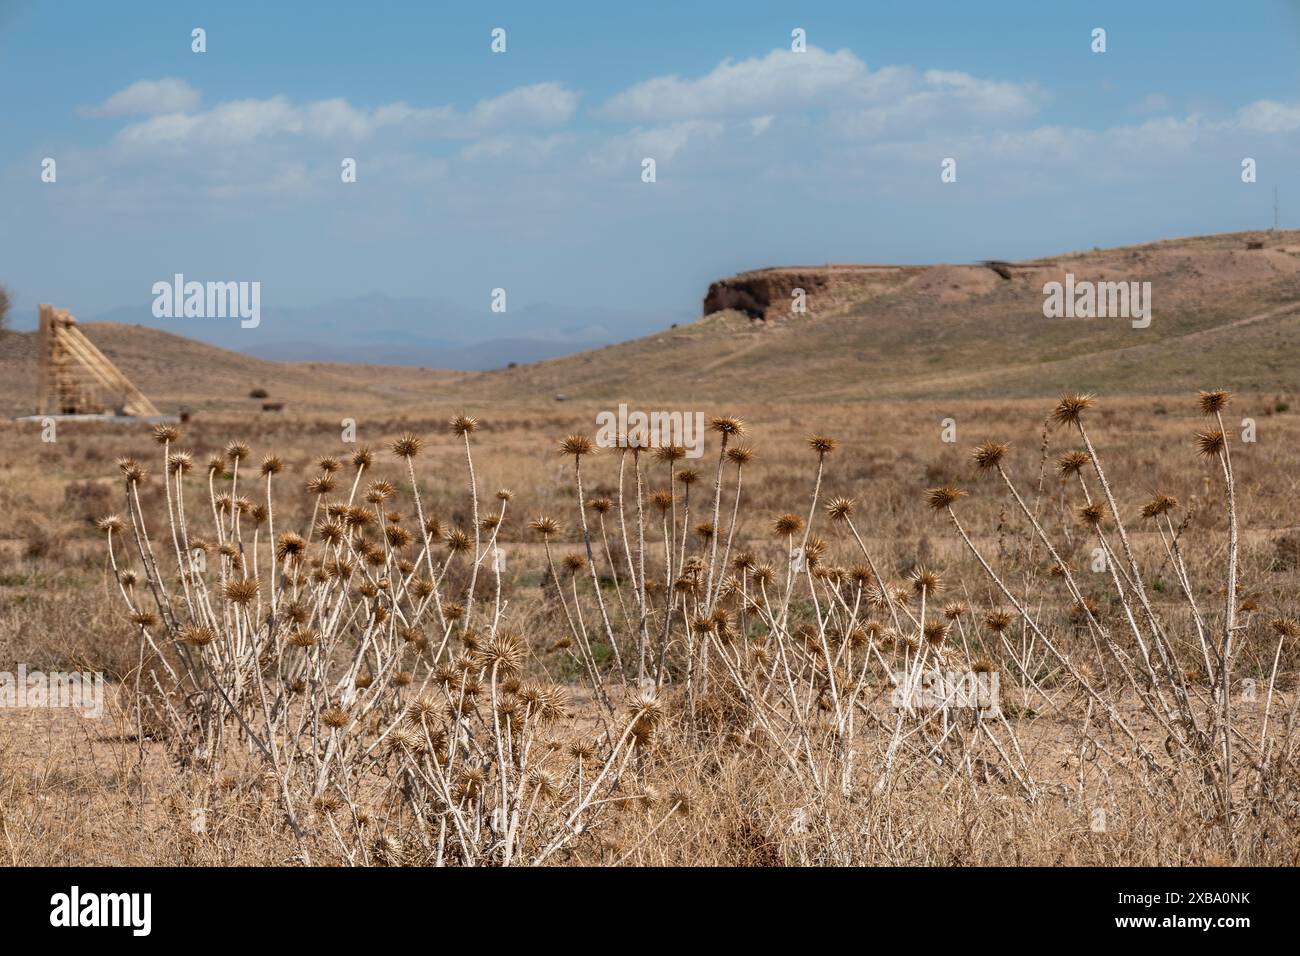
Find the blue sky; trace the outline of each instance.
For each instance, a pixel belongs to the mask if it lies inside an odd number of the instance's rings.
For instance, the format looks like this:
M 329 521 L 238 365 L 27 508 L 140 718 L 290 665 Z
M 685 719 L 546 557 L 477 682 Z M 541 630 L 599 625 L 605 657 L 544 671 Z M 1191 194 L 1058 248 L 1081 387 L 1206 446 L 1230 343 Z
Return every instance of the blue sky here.
M 753 267 L 835 261 L 922 262 L 1011 258 L 1271 224 L 1273 185 L 1280 187 L 1284 226 L 1300 222 L 1300 192 L 1293 177 L 1300 138 L 1300 3 L 1264 0 L 1234 4 L 1199 2 L 660 3 L 128 3 L 0 1 L 0 279 L 15 291 L 23 327 L 40 300 L 86 315 L 129 304 L 148 309 L 152 283 L 182 271 L 189 279 L 262 281 L 264 306 L 304 306 L 374 292 L 441 299 L 481 313 L 490 338 L 490 290 L 506 287 L 510 309 L 538 303 L 586 308 L 612 302 L 676 322 L 694 316 L 710 279 Z M 1239 164 L 1248 155 L 1258 162 L 1258 183 L 1242 184 Z M 342 158 L 358 160 L 358 183 L 340 183 Z M 490 53 L 491 28 L 507 30 L 507 53 Z M 957 159 L 957 183 L 939 182 L 944 157 Z M 190 52 L 190 30 L 207 30 L 207 53 Z M 58 182 L 40 182 L 42 158 L 57 160 Z M 808 52 L 790 52 L 792 28 L 806 29 Z M 1107 30 L 1105 54 L 1090 52 L 1092 28 Z M 656 159 L 657 182 L 641 182 L 642 158 Z

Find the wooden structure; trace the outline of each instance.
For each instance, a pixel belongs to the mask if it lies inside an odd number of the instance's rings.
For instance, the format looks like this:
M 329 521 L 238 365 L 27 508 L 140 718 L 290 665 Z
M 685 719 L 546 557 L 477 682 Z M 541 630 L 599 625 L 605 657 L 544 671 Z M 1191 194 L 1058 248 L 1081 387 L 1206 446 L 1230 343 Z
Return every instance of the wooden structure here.
M 39 353 L 37 411 L 39 415 L 110 415 L 140 417 L 159 417 L 161 412 L 77 327 L 74 318 L 65 310 L 43 303 L 39 308 Z

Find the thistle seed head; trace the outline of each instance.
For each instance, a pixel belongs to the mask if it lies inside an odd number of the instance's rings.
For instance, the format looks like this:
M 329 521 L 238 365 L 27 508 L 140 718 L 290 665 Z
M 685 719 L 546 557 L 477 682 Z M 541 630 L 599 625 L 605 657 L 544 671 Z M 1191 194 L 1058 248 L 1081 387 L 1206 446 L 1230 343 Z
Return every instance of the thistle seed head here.
M 308 628 L 298 627 L 289 632 L 286 636 L 286 641 L 294 646 L 302 648 L 307 648 L 316 644 L 318 639 L 316 633 L 312 630 Z
M 806 439 L 807 444 L 821 457 L 835 451 L 839 443 L 837 439 L 825 435 L 815 434 Z
M 189 625 L 181 632 L 181 639 L 192 646 L 199 647 L 205 646 L 216 640 L 216 632 L 210 627 L 202 625 Z
M 446 545 L 449 551 L 453 554 L 467 552 L 473 548 L 473 540 L 469 533 L 459 528 L 452 528 L 445 536 Z
M 742 467 L 752 461 L 755 455 L 752 446 L 747 445 L 743 446 L 736 446 L 728 449 L 726 453 L 727 460 L 738 467 Z
M 320 721 L 326 727 L 332 729 L 340 729 L 346 726 L 349 722 L 349 718 L 347 712 L 341 708 L 331 707 L 322 711 L 320 715 Z
M 922 566 L 917 566 L 910 575 L 913 591 L 918 595 L 926 594 L 932 595 L 944 589 L 939 571 Z
M 473 417 L 461 414 L 450 419 L 449 423 L 449 427 L 454 434 L 463 437 L 473 433 L 479 428 L 479 420 Z
M 1202 413 L 1208 416 L 1218 414 L 1230 404 L 1231 398 L 1231 393 L 1225 390 L 1212 390 L 1210 391 L 1200 391 L 1198 398 L 1198 404 Z
M 390 451 L 396 457 L 409 460 L 418 455 L 424 443 L 422 439 L 409 432 L 390 442 Z
M 385 538 L 392 549 L 399 551 L 409 546 L 413 539 L 411 532 L 405 528 L 397 524 L 387 524 L 384 529 Z
M 854 499 L 845 497 L 833 498 L 825 507 L 832 520 L 841 521 L 845 521 L 852 516 L 855 505 Z
M 1095 502 L 1090 504 L 1078 507 L 1078 516 L 1081 523 L 1087 526 L 1095 528 L 1100 527 L 1105 515 L 1105 511 L 1103 507 L 1100 503 Z
M 1279 618 L 1270 621 L 1269 626 L 1276 634 L 1282 637 L 1294 638 L 1300 636 L 1300 625 L 1294 620 Z
M 925 494 L 926 502 L 929 507 L 937 511 L 949 508 L 957 501 L 967 496 L 967 492 L 951 485 L 929 489 Z
M 720 416 L 710 419 L 708 426 L 711 431 L 729 437 L 739 437 L 746 434 L 746 425 L 744 421 L 738 418 L 730 416 Z
M 1079 423 L 1082 412 L 1095 406 L 1095 398 L 1090 394 L 1064 393 L 1061 397 L 1051 415 L 1051 419 L 1059 426 L 1064 425 L 1075 425 Z
M 96 527 L 101 531 L 110 534 L 120 532 L 124 529 L 124 521 L 120 515 L 116 514 L 110 514 L 99 518 L 96 522 Z
M 989 441 L 978 445 L 972 454 L 972 459 L 981 471 L 999 468 L 1002 459 L 1009 449 L 1008 443 Z
M 573 434 L 566 437 L 560 444 L 560 453 L 564 455 L 579 458 L 593 453 L 595 447 L 593 442 L 588 436 L 580 434 Z
M 1058 460 L 1058 471 L 1063 476 L 1077 474 L 1087 465 L 1091 462 L 1091 458 L 1086 452 L 1078 451 L 1072 451 L 1061 456 Z
M 372 504 L 381 504 L 396 496 L 396 488 L 392 483 L 386 480 L 376 480 L 370 482 L 366 489 L 365 500 Z
M 128 485 L 142 483 L 148 476 L 148 470 L 131 458 L 127 457 L 117 459 L 117 464 Z
M 150 610 L 139 610 L 128 615 L 128 619 L 134 624 L 142 628 L 151 628 L 155 627 L 160 623 L 157 614 Z
M 329 493 L 335 490 L 336 485 L 335 480 L 330 473 L 324 473 L 309 480 L 306 484 L 306 491 L 310 494 L 321 495 Z
M 283 561 L 299 559 L 306 553 L 306 541 L 295 532 L 287 531 L 278 535 L 276 545 L 276 556 Z
M 948 623 L 937 621 L 926 622 L 924 629 L 924 639 L 931 645 L 936 647 L 942 645 L 947 638 L 949 626 Z
M 1199 455 L 1205 457 L 1216 457 L 1222 454 L 1226 446 L 1226 439 L 1223 431 L 1216 429 L 1197 432 L 1195 441 Z
M 798 515 L 791 513 L 785 513 L 776 518 L 773 525 L 774 531 L 778 536 L 787 537 L 795 534 L 803 528 L 803 519 Z
M 181 434 L 179 428 L 172 424 L 157 424 L 152 431 L 152 435 L 155 442 L 162 445 L 173 443 L 179 440 Z
M 1014 619 L 1012 613 L 1004 609 L 999 608 L 988 611 L 984 619 L 985 626 L 994 632 L 1000 634 L 1009 629 L 1012 624 Z
M 1163 493 L 1156 493 L 1150 501 L 1143 506 L 1141 513 L 1144 518 L 1153 518 L 1179 508 L 1179 502 L 1177 498 Z
M 525 647 L 521 638 L 517 635 L 506 632 L 500 632 L 478 652 L 476 663 L 488 670 L 495 668 L 498 678 L 518 673 L 524 663 Z
M 243 579 L 232 579 L 225 584 L 223 592 L 227 600 L 237 605 L 243 606 L 252 602 L 257 597 L 260 587 L 257 578 L 245 578 Z

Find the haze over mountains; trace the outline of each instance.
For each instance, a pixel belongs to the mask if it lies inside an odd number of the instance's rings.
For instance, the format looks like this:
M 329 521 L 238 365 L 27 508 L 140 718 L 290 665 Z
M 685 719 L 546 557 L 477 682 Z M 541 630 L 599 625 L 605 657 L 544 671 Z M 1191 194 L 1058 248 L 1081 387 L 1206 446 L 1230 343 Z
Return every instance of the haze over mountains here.
M 379 293 L 331 301 L 311 307 L 277 306 L 272 302 L 273 290 L 263 285 L 260 326 L 246 329 L 230 318 L 155 318 L 151 299 L 92 315 L 77 315 L 79 323 L 137 325 L 191 338 L 254 357 L 276 361 L 384 364 L 468 370 L 482 370 L 552 358 L 606 345 L 621 339 L 643 335 L 683 318 L 616 309 L 532 304 L 495 313 L 489 310 L 487 295 L 482 309 L 469 309 L 447 301 L 421 297 L 392 297 Z M 34 309 L 15 309 L 15 327 L 20 330 L 35 328 Z
M 292 415 L 410 411 L 432 402 L 473 409 L 508 403 L 528 408 L 562 399 L 612 408 L 625 401 L 653 409 L 717 408 L 743 402 L 864 402 L 904 399 L 1002 399 L 1052 396 L 1065 389 L 1112 394 L 1168 396 L 1214 387 L 1261 394 L 1295 407 L 1300 386 L 1300 231 L 1277 231 L 1194 237 L 1010 263 L 915 266 L 814 266 L 759 270 L 721 280 L 709 291 L 710 315 L 675 326 L 662 320 L 642 338 L 530 363 L 490 352 L 490 371 L 429 370 L 409 365 L 359 364 L 361 357 L 399 355 L 407 363 L 431 342 L 385 326 L 382 314 L 349 305 L 314 327 L 329 355 L 351 348 L 349 364 L 307 361 L 292 349 L 295 315 L 269 326 L 286 328 L 282 348 L 297 361 L 272 362 L 149 328 L 112 323 L 83 323 L 83 330 L 161 408 L 262 413 L 249 392 L 263 388 Z M 1046 318 L 1044 287 L 1072 275 L 1081 281 L 1150 283 L 1150 324 L 1138 329 L 1126 318 Z M 14 332 L 0 342 L 0 412 L 13 415 L 30 413 L 36 372 L 36 334 Z M 555 325 L 550 345 L 575 350 L 584 326 Z M 790 311 L 790 286 L 808 290 L 807 312 Z M 462 341 L 492 318 L 463 316 Z M 443 336 L 458 331 L 429 321 Z M 595 326 L 599 311 L 583 312 Z

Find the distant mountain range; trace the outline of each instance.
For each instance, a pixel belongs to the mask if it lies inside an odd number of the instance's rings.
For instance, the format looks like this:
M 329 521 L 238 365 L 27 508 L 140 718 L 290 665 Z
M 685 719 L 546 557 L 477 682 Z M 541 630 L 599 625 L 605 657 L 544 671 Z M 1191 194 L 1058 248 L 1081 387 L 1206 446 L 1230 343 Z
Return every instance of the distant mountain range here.
M 664 315 L 594 307 L 565 307 L 539 303 L 497 314 L 421 297 L 400 298 L 375 293 L 309 307 L 262 307 L 260 326 L 244 330 L 236 318 L 155 318 L 149 301 L 92 315 L 77 315 L 78 322 L 110 322 L 159 329 L 255 357 L 282 362 L 333 362 L 401 365 L 462 370 L 484 370 L 560 357 L 648 334 L 666 327 L 673 321 L 690 321 L 697 317 L 689 314 L 665 319 Z

